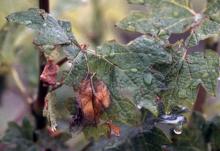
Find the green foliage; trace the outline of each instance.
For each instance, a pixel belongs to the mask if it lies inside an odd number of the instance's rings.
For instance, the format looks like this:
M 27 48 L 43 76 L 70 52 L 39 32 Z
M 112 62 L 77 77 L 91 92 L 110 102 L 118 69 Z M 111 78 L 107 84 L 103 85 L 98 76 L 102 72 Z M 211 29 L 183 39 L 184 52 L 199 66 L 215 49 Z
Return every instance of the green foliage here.
M 150 33 L 151 34 L 160 36 L 160 34 L 169 34 L 172 32 L 182 32 L 192 23 L 193 23 L 194 18 L 191 14 L 186 8 L 189 8 L 183 4 L 180 4 L 172 0 L 161 0 L 163 1 L 155 2 L 153 1 L 150 7 L 153 10 L 149 13 L 145 12 L 134 12 L 120 22 L 118 24 L 119 27 L 130 31 L 134 31 L 146 34 Z
M 219 132 L 219 116 L 217 116 L 210 121 L 206 121 L 204 117 L 199 113 L 194 112 L 192 115 L 189 126 L 184 128 L 183 130 L 183 134 L 180 136 L 176 136 L 174 135 L 172 139 L 173 139 L 173 143 L 168 147 L 169 149 L 167 150 L 178 151 L 205 151 L 209 150 L 208 148 L 213 149 L 211 150 L 216 151 L 220 149 L 218 143 L 220 135 L 218 132 Z
M 157 151 L 162 151 L 162 145 L 167 144 L 171 143 L 170 142 L 166 136 L 164 135 L 162 131 L 156 128 L 154 128 L 150 130 L 146 130 L 142 131 L 141 128 L 136 128 L 122 127 L 122 129 L 121 136 L 117 138 L 114 137 L 109 139 L 103 139 L 93 146 L 90 147 L 86 150 L 89 151 L 95 151 L 93 150 L 102 151 L 122 151 L 120 150 L 129 151 L 135 151 L 138 149 L 137 148 L 141 151 L 148 151 L 152 150 Z
M 63 134 L 57 138 L 53 138 L 49 136 L 48 132 L 43 130 L 35 132 L 34 129 L 30 123 L 27 119 L 24 119 L 22 125 L 20 126 L 13 122 L 8 123 L 8 128 L 3 138 L 2 137 L 1 143 L 5 144 L 6 146 L 4 150 L 7 151 L 32 151 L 45 150 L 50 149 L 58 151 L 66 151 L 68 150 L 66 146 L 62 143 L 65 141 L 70 137 L 67 134 Z
M 215 95 L 216 81 L 216 80 L 218 76 L 218 70 L 219 62 L 218 57 L 215 52 L 208 51 L 204 53 L 200 52 L 195 52 L 188 55 L 187 60 L 181 58 L 186 51 L 185 49 L 179 49 L 181 50 L 177 50 L 176 49 L 177 53 L 173 53 L 173 60 L 174 62 L 168 71 L 168 73 L 166 70 L 166 78 L 168 89 L 162 92 L 162 97 L 165 102 L 166 100 L 167 106 L 179 104 L 177 105 L 190 106 L 194 103 L 195 99 L 196 99 L 197 89 L 198 84 L 203 84 L 206 88 L 209 93 Z
M 97 77 L 106 82 L 107 86 L 108 85 L 112 95 L 113 101 L 117 103 L 120 100 L 126 99 L 127 102 L 131 102 L 136 105 L 140 105 L 147 108 L 156 114 L 156 106 L 154 102 L 157 93 L 159 93 L 163 84 L 162 79 L 158 79 L 157 77 L 152 74 L 150 69 L 152 65 L 166 64 L 170 64 L 172 59 L 171 55 L 164 49 L 160 43 L 148 37 L 144 36 L 138 38 L 131 42 L 126 46 L 120 45 L 115 42 L 111 42 L 104 44 L 97 49 L 97 53 L 102 57 L 100 58 L 97 57 L 93 59 L 89 59 L 90 71 L 95 72 Z M 149 75 L 151 77 L 149 80 Z M 160 74 L 158 70 L 158 74 Z
M 39 34 L 35 40 L 35 43 L 38 45 L 54 45 L 61 44 L 70 43 L 69 39 L 65 33 L 65 32 L 56 19 L 55 19 L 49 15 L 47 15 L 44 11 L 37 9 L 30 9 L 27 11 L 25 11 L 18 14 L 17 13 L 9 15 L 6 19 L 10 22 L 14 22 L 19 23 L 25 25 L 30 28 L 35 30 L 38 31 Z
M 215 94 L 216 80 L 218 76 L 219 58 L 216 53 L 207 50 L 204 52 L 189 52 L 188 47 L 196 45 L 202 40 L 218 34 L 220 27 L 219 22 L 212 15 L 218 14 L 219 1 L 208 1 L 208 4 L 197 14 L 193 9 L 193 4 L 187 0 L 163 0 L 159 1 L 149 0 L 128 0 L 128 2 L 136 4 L 145 4 L 150 8 L 151 12 L 133 12 L 127 17 L 117 24 L 121 29 L 145 34 L 124 45 L 119 44 L 115 41 L 106 42 L 93 50 L 87 48 L 83 49 L 78 43 L 71 31 L 70 24 L 71 23 L 57 20 L 50 15 L 39 9 L 30 9 L 26 11 L 14 13 L 7 17 L 8 21 L 23 24 L 37 32 L 35 42 L 42 50 L 46 50 L 48 45 L 53 47 L 58 46 L 59 51 L 64 53 L 71 64 L 71 68 L 59 70 L 59 74 L 64 75 L 64 83 L 62 87 L 55 90 L 52 88 L 47 96 L 48 106 L 44 112 L 52 127 L 63 128 L 58 122 L 59 120 L 68 119 L 70 115 L 75 113 L 77 107 L 73 103 L 76 99 L 76 93 L 81 81 L 89 74 L 94 73 L 94 79 L 98 79 L 104 81 L 110 91 L 112 102 L 110 108 L 106 109 L 101 116 L 102 121 L 112 120 L 115 123 L 120 123 L 123 132 L 121 138 L 110 141 L 103 140 L 101 146 L 106 143 L 103 150 L 135 150 L 134 146 L 148 150 L 162 150 L 160 146 L 170 144 L 164 134 L 159 130 L 155 128 L 145 130 L 135 126 L 143 124 L 141 121 L 141 113 L 140 108 L 144 108 L 150 111 L 155 115 L 157 112 L 156 98 L 160 97 L 165 103 L 165 107 L 169 112 L 170 106 L 177 105 L 183 105 L 191 108 L 195 100 L 197 87 L 200 84 L 204 85 L 210 94 Z M 203 129 L 198 129 L 198 125 L 194 125 L 195 133 L 191 134 L 188 127 L 181 138 L 176 142 L 168 146 L 178 151 L 177 147 L 183 148 L 188 146 L 185 144 L 192 144 L 186 149 L 193 150 L 206 150 L 207 146 L 207 140 L 204 140 L 204 133 Z M 96 127 L 89 125 L 85 126 L 83 130 L 87 138 L 94 137 L 99 137 L 108 132 L 101 124 Z M 171 45 L 168 41 L 169 36 L 173 33 L 182 33 L 189 32 L 190 34 L 187 39 Z M 210 138 L 214 148 L 220 147 L 216 142 L 218 135 L 213 135 Z M 68 98 L 61 95 L 68 92 Z M 72 111 L 65 103 L 73 107 Z M 204 124 L 207 129 L 206 121 L 202 120 Z M 129 125 L 130 127 L 124 126 L 123 124 Z M 216 126 L 211 127 L 217 130 Z M 190 139 L 185 139 L 188 135 Z M 70 99 L 72 103 L 68 103 Z M 135 132 L 130 134 L 131 131 Z
M 129 2 L 137 4 L 144 4 L 146 3 L 150 5 L 150 12 L 142 12 L 144 11 L 133 12 L 121 21 L 117 24 L 119 28 L 134 32 L 139 32 L 145 34 L 151 34 L 157 36 L 161 38 L 166 38 L 172 33 L 181 33 L 192 29 L 196 32 L 192 32 L 191 34 L 196 34 L 195 36 L 197 41 L 194 45 L 198 44 L 198 41 L 203 40 L 214 35 L 218 34 L 220 27 L 219 22 L 212 18 L 211 14 L 218 13 L 219 1 L 217 0 L 213 2 L 208 2 L 208 7 L 204 6 L 205 11 L 200 13 L 196 13 L 191 7 L 190 3 L 193 3 L 188 0 L 184 1 L 178 0 L 172 0 L 150 1 L 144 1 L 128 0 Z
M 153 150 L 158 151 L 162 151 L 163 149 L 162 145 L 167 145 L 171 143 L 171 142 L 165 134 L 159 129 L 153 126 L 154 121 L 155 122 L 156 118 L 148 111 L 142 108 L 141 113 L 142 111 L 141 123 L 139 126 L 131 127 L 125 125 L 121 125 L 121 133 L 119 137 L 116 137 L 112 136 L 109 138 L 103 138 L 97 143 L 87 148 L 86 151 L 91 151 L 95 150 L 100 151 L 122 151 L 120 150 L 129 151 L 134 151 L 138 150 L 143 151 L 149 150 L 149 151 Z

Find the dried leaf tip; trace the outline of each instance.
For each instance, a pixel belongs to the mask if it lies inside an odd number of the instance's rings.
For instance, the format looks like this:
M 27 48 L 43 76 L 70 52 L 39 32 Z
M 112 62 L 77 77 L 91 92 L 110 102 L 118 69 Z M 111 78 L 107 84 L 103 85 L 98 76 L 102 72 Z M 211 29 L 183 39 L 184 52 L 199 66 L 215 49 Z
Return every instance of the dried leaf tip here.
M 120 136 L 120 131 L 121 131 L 120 127 L 117 126 L 111 123 L 113 122 L 111 120 L 105 123 L 108 125 L 108 126 L 110 130 L 110 135 L 114 135 L 118 137 Z
M 40 80 L 41 80 L 45 83 L 49 85 L 54 86 L 56 85 L 56 81 L 57 75 L 59 68 L 59 66 L 55 64 L 53 60 L 49 59 L 48 60 L 48 61 L 44 68 L 44 69 L 41 75 L 40 76 Z

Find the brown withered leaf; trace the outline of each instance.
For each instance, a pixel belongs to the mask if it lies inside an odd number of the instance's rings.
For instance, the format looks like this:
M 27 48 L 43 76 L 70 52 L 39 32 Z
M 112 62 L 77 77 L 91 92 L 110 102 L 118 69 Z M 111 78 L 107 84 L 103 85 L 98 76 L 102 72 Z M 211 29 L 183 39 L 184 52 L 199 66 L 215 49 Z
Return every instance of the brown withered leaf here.
M 91 122 L 93 122 L 95 119 L 95 114 L 93 104 L 93 95 L 90 79 L 85 79 L 87 80 L 83 80 L 80 84 L 77 94 L 77 100 L 81 109 L 83 113 L 83 117 L 86 121 Z
M 110 92 L 109 92 L 107 87 L 103 81 L 97 80 L 93 83 L 89 76 L 87 79 L 83 80 L 80 84 L 79 88 L 77 92 L 77 100 L 81 110 L 82 110 L 83 115 L 83 119 L 84 119 L 86 123 L 98 123 L 99 121 L 100 116 L 103 110 L 109 107 L 110 105 L 111 100 L 110 97 Z
M 49 59 L 47 63 L 44 68 L 43 72 L 42 73 L 40 76 L 40 80 L 41 80 L 45 83 L 52 86 L 55 86 L 56 84 L 57 72 L 58 74 L 59 66 L 56 64 L 55 64 L 53 60 Z
M 106 85 L 103 81 L 97 81 L 96 84 L 95 89 L 96 93 L 95 91 L 96 98 L 95 96 L 97 102 L 99 102 L 102 106 L 104 108 L 108 108 L 110 105 L 111 101 L 110 97 L 110 93 Z
M 120 136 L 120 131 L 121 131 L 120 127 L 119 127 L 116 125 L 112 124 L 112 121 L 110 121 L 106 122 L 106 123 L 110 130 L 110 135 L 114 135 L 118 137 Z

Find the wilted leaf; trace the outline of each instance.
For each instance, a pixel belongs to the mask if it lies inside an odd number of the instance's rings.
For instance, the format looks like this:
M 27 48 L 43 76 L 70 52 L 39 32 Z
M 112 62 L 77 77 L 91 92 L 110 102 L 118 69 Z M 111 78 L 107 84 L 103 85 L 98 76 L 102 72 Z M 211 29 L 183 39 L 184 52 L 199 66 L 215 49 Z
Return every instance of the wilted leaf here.
M 82 109 L 83 117 L 85 120 L 91 123 L 96 123 L 96 121 L 97 121 L 99 117 L 95 117 L 100 115 L 96 115 L 96 114 L 94 110 L 93 101 L 94 101 L 93 98 L 93 92 L 90 79 L 85 79 L 87 80 L 82 81 L 80 84 L 77 94 L 77 100 L 81 109 Z
M 109 91 L 105 83 L 104 82 L 99 80 L 99 82 L 98 80 L 95 84 L 95 102 L 99 103 L 103 108 L 108 108 L 110 106 L 111 100 Z
M 108 108 L 111 102 L 110 98 L 110 94 L 107 87 L 104 83 L 105 82 L 98 80 L 94 80 L 90 78 L 92 78 L 89 74 L 86 78 L 88 79 L 86 79 L 81 82 L 77 91 L 77 100 L 81 110 L 82 110 L 84 121 L 90 123 L 98 123 L 101 114 L 104 109 Z
M 40 80 L 41 80 L 45 83 L 52 86 L 55 86 L 57 82 L 56 79 L 57 81 L 57 75 L 59 68 L 59 66 L 55 64 L 53 60 L 48 60 L 47 64 L 46 64 L 42 73 L 40 76 Z
M 45 99 L 45 107 L 43 113 L 44 116 L 48 118 L 47 119 L 50 124 L 52 131 L 55 131 L 57 127 L 56 111 L 55 106 L 55 102 L 56 100 L 55 95 L 54 93 L 51 93 L 47 94 L 47 95 Z
M 74 101 L 72 93 L 72 88 L 68 86 L 64 85 L 58 89 L 47 94 L 45 101 L 47 102 L 47 106 L 45 105 L 43 113 L 46 118 L 47 116 L 48 121 L 50 125 L 53 130 L 56 130 L 56 128 L 65 131 L 69 131 L 69 123 L 71 116 L 71 111 L 72 111 L 76 108 L 76 104 L 75 106 Z M 69 110 L 67 106 L 66 107 L 67 102 L 72 108 L 72 109 L 70 112 Z
M 108 125 L 110 133 L 110 135 L 118 136 L 119 138 L 120 134 L 120 130 L 121 131 L 120 127 L 116 126 L 117 125 L 112 124 L 112 121 L 109 121 L 105 123 Z

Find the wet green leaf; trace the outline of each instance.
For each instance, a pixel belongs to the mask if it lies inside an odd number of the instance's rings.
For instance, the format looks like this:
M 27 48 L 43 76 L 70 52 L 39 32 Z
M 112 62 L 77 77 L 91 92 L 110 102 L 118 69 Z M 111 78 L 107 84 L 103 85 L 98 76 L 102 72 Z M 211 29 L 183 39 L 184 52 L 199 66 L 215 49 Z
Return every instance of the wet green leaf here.
M 170 142 L 167 138 L 163 133 L 162 131 L 156 128 L 155 128 L 148 130 L 141 130 L 141 128 L 134 128 L 126 127 L 122 127 L 120 137 L 112 137 L 108 139 L 102 139 L 97 143 L 96 143 L 92 146 L 86 149 L 86 151 L 91 151 L 95 150 L 100 151 L 119 151 L 123 150 L 128 151 L 135 151 L 137 150 L 142 151 L 151 150 L 158 151 L 162 151 L 162 145 L 169 144 Z
M 121 102 L 126 100 L 128 104 L 133 104 L 134 107 L 139 105 L 148 109 L 155 113 L 156 113 L 156 105 L 154 102 L 156 95 L 160 90 L 163 84 L 156 77 L 152 76 L 150 83 L 146 85 L 146 76 L 151 73 L 150 67 L 155 64 L 167 64 L 171 63 L 171 56 L 166 51 L 158 42 L 154 42 L 153 40 L 146 37 L 142 36 L 133 41 L 126 46 L 120 45 L 115 42 L 110 42 L 103 45 L 97 50 L 97 54 L 101 57 L 93 57 L 89 59 L 89 63 L 91 71 L 96 73 L 97 78 L 103 80 L 108 86 L 112 96 L 113 100 L 113 104 L 117 105 L 119 109 L 119 115 L 123 113 L 123 110 L 128 110 L 120 104 Z M 125 116 L 129 117 L 125 113 L 124 117 Z M 124 102 L 124 105 L 125 107 L 126 102 Z
M 152 8 L 151 12 L 147 12 L 139 11 L 133 12 L 117 24 L 119 28 L 124 29 L 130 31 L 143 33 L 144 34 L 161 35 L 173 33 L 179 33 L 184 31 L 193 23 L 194 19 L 193 15 L 191 14 L 191 10 L 187 3 L 185 3 L 182 1 L 163 0 L 161 1 L 154 1 L 150 2 L 146 1 Z M 139 1 L 135 1 L 136 4 Z
M 38 35 L 36 36 L 35 43 L 38 45 L 50 45 L 67 44 L 71 42 L 64 30 L 60 25 L 58 21 L 50 15 L 46 13 L 42 10 L 34 8 L 28 9 L 30 10 L 14 13 L 10 14 L 12 15 L 7 16 L 7 20 L 10 22 L 12 22 L 22 24 L 38 32 Z
M 60 151 L 68 151 L 67 147 L 64 145 L 64 141 L 66 141 L 70 137 L 64 133 L 59 136 L 60 137 L 54 138 L 51 137 L 46 130 L 34 131 L 34 129 L 30 122 L 26 119 L 24 119 L 22 125 L 20 126 L 17 124 L 13 122 L 8 123 L 8 128 L 5 133 L 3 137 L 0 141 L 5 145 L 4 151 L 36 151 L 50 149 Z
M 168 89 L 163 92 L 165 93 L 162 93 L 163 99 L 168 105 L 174 105 L 176 104 L 191 107 L 196 99 L 197 89 L 198 84 L 202 84 L 205 86 L 209 93 L 214 95 L 215 93 L 216 84 L 216 80 L 218 76 L 218 72 L 219 62 L 218 57 L 215 52 L 208 51 L 204 53 L 200 52 L 196 52 L 188 55 L 186 60 L 182 60 L 182 57 L 185 50 L 181 49 L 183 50 L 176 50 L 177 54 L 174 53 L 173 56 L 174 62 L 170 69 L 170 70 L 165 71 L 167 72 L 166 78 Z

